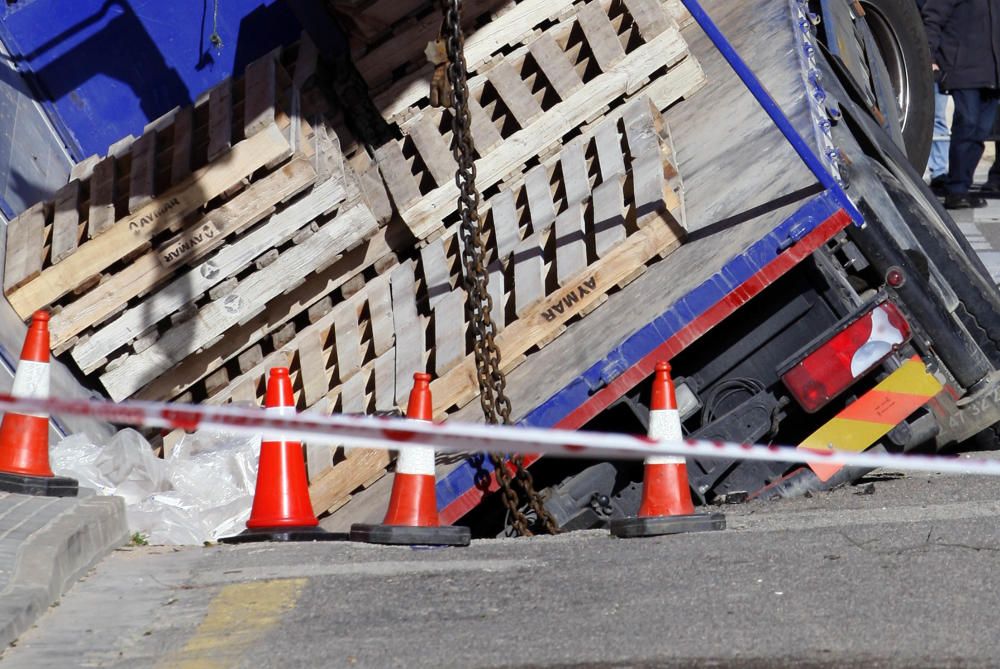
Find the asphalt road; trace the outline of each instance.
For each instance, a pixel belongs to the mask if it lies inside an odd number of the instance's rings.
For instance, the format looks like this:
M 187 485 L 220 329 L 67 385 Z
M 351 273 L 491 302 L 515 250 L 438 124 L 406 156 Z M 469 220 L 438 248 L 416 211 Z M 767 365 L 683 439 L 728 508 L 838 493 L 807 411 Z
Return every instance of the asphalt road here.
M 532 539 L 476 541 L 470 548 L 422 550 L 343 543 L 191 548 L 138 547 L 113 553 L 0 658 L 3 668 L 130 667 L 742 667 L 807 666 L 935 667 L 1000 666 L 1000 482 L 992 478 L 922 475 L 898 479 L 891 473 L 871 478 L 874 483 L 801 499 L 726 507 L 730 530 L 644 540 L 616 540 L 600 530 Z

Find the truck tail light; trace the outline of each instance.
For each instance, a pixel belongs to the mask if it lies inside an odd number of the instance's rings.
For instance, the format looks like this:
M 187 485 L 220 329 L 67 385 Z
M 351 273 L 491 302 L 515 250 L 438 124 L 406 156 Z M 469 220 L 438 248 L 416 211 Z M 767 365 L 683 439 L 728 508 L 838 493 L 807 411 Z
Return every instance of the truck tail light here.
M 910 337 L 910 327 L 898 308 L 890 302 L 882 302 L 860 316 L 809 353 L 781 376 L 782 381 L 803 408 L 810 413 L 817 411 L 850 386 L 858 379 L 885 359 Z

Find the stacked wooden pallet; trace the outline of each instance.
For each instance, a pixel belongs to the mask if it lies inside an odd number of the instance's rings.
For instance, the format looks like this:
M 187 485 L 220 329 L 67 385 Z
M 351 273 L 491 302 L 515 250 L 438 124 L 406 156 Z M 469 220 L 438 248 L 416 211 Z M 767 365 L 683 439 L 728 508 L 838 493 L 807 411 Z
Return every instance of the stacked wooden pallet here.
M 395 139 L 367 147 L 346 129 L 353 109 L 341 109 L 322 91 L 322 65 L 308 40 L 251 64 L 242 80 L 226 81 L 194 104 L 150 125 L 140 139 L 123 141 L 105 157 L 86 161 L 54 201 L 37 205 L 10 224 L 4 292 L 23 318 L 39 307 L 53 307 L 53 346 L 112 399 L 134 398 L 217 403 L 260 401 L 268 368 L 289 365 L 300 409 L 365 413 L 404 405 L 416 370 L 434 372 L 435 411 L 440 418 L 477 396 L 461 284 L 449 116 L 426 99 L 430 66 L 412 66 L 433 14 L 416 20 L 412 14 L 388 28 L 394 36 L 357 57 L 358 67 Z M 467 38 L 482 211 L 489 229 L 490 285 L 505 368 L 519 364 L 680 242 L 683 219 L 680 184 L 661 111 L 701 85 L 704 75 L 688 53 L 667 5 L 654 0 L 470 2 L 474 23 L 493 18 Z M 384 473 L 390 461 L 385 451 L 310 449 L 310 474 L 317 513 L 334 509 Z

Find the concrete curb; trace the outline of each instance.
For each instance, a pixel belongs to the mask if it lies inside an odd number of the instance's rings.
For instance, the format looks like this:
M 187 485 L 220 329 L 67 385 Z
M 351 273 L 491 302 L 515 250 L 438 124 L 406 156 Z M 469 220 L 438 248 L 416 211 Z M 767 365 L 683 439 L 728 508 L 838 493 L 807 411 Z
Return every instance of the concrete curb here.
M 124 501 L 118 497 L 91 497 L 85 498 L 64 498 L 48 523 L 23 540 L 17 548 L 13 571 L 5 589 L 0 592 L 0 648 L 5 647 L 25 631 L 67 590 L 91 567 L 115 548 L 125 544 L 129 537 Z M 28 498 L 41 504 L 49 498 Z

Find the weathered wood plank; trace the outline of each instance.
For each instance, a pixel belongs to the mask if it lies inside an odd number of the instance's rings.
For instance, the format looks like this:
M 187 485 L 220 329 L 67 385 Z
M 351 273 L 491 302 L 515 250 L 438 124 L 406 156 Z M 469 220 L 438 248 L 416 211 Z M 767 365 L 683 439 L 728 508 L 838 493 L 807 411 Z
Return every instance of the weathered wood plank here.
M 425 245 L 420 251 L 422 268 L 425 284 L 425 292 L 432 309 L 447 295 L 451 292 L 450 275 L 449 267 L 445 252 L 444 244 L 442 238 Z
M 442 185 L 455 178 L 456 164 L 452 154 L 451 147 L 439 131 L 440 114 L 431 113 L 426 121 L 412 125 L 408 130 L 408 135 L 412 139 L 421 158 L 433 177 L 438 186 Z
M 293 86 L 300 90 L 304 89 L 307 82 L 315 73 L 318 61 L 318 51 L 316 45 L 307 33 L 303 32 L 299 44 L 295 67 L 293 77 Z
M 560 165 L 567 204 L 577 204 L 582 202 L 590 196 L 590 186 L 586 162 L 584 142 L 580 139 L 575 139 L 565 145 L 560 153 Z
M 633 18 L 643 39 L 648 41 L 664 31 L 670 26 L 671 20 L 662 3 L 657 0 L 625 0 L 625 5 Z
M 6 254 L 4 278 L 4 290 L 6 294 L 38 276 L 42 269 L 45 218 L 44 203 L 40 202 L 33 205 L 8 224 L 6 234 Z M 21 316 L 26 319 L 30 316 L 30 312 Z
M 370 480 L 372 472 L 384 469 L 391 461 L 388 451 L 380 450 L 353 448 L 347 454 L 347 459 L 339 463 L 310 485 L 310 497 L 314 513 L 318 515 L 324 513 L 333 505 Z
M 115 159 L 110 155 L 101 160 L 95 165 L 90 181 L 90 202 L 88 218 L 88 235 L 92 239 L 100 235 L 115 223 L 114 193 L 115 179 Z
M 366 413 L 367 409 L 366 392 L 367 381 L 371 370 L 359 370 L 360 373 L 355 374 L 342 384 L 340 391 L 341 409 L 342 413 L 361 414 Z
M 594 128 L 594 138 L 601 177 L 604 182 L 618 175 L 624 175 L 626 171 L 625 166 L 621 138 L 618 128 L 619 118 L 612 117 L 603 120 Z
M 133 144 L 131 150 L 128 208 L 130 213 L 134 213 L 151 201 L 154 195 L 155 161 L 156 136 L 153 131 L 142 135 Z
M 191 157 L 193 130 L 193 107 L 184 107 L 177 111 L 173 126 L 173 137 L 171 151 L 171 185 L 177 185 L 187 178 L 191 172 Z
M 435 374 L 440 376 L 446 373 L 465 356 L 465 334 L 464 295 L 462 291 L 456 290 L 445 294 L 434 309 L 435 354 Z
M 424 369 L 423 357 L 425 345 L 423 325 L 417 312 L 414 275 L 412 263 L 406 263 L 394 269 L 390 278 L 393 306 L 393 318 L 396 337 L 395 354 L 395 381 L 396 403 L 401 404 L 406 402 L 413 383 L 413 374 Z
M 396 140 L 391 140 L 382 146 L 375 150 L 375 158 L 390 195 L 397 209 L 402 212 L 410 207 L 421 198 L 419 187 Z
M 334 319 L 335 345 L 337 356 L 337 377 L 343 382 L 355 375 L 361 368 L 364 361 L 356 307 L 351 302 L 335 308 Z
M 58 264 L 45 269 L 41 274 L 8 296 L 13 308 L 25 318 L 38 308 L 50 304 L 106 268 L 116 260 L 140 248 L 156 233 L 180 224 L 186 216 L 268 162 L 288 153 L 288 144 L 278 129 L 274 127 L 236 145 L 227 158 L 219 164 L 203 167 L 134 214 L 120 220 L 103 234 L 81 245 L 76 252 Z
M 468 32 L 463 49 L 469 71 L 476 71 L 500 48 L 523 40 L 534 28 L 559 15 L 572 5 L 572 0 L 526 0 L 513 5 L 510 9 L 473 31 Z M 403 64 L 413 62 L 428 43 L 438 36 L 440 29 L 440 16 L 432 13 L 359 59 L 357 68 L 371 87 L 388 81 L 392 72 Z M 495 9 L 496 1 L 479 3 L 479 8 Z M 478 12 L 467 6 L 464 11 L 467 18 L 473 16 Z
M 552 107 L 527 128 L 514 133 L 497 148 L 477 161 L 477 185 L 483 190 L 493 185 L 533 155 L 539 146 L 546 146 L 586 121 L 596 106 L 607 104 L 622 94 L 632 94 L 632 88 L 661 67 L 680 61 L 686 53 L 686 45 L 677 30 L 671 28 L 658 36 L 651 42 L 630 53 L 611 70 L 596 77 L 566 100 Z M 457 195 L 457 187 L 454 183 L 434 189 L 401 215 L 415 236 L 421 239 L 440 227 L 444 212 L 452 212 Z M 657 80 L 664 92 L 679 98 L 704 81 L 700 68 L 695 71 L 678 67 L 671 70 Z
M 518 320 L 510 324 L 496 338 L 505 367 L 520 360 L 520 356 L 535 345 L 556 333 L 566 322 L 598 301 L 619 282 L 657 255 L 663 254 L 679 245 L 676 223 L 661 218 L 633 234 L 603 259 L 592 265 L 574 281 L 547 296 L 532 309 L 521 314 Z M 461 363 L 445 375 L 432 381 L 431 388 L 435 406 L 435 418 L 441 418 L 449 408 L 474 397 L 476 392 L 469 393 L 470 380 L 475 378 L 475 363 L 472 355 L 468 355 Z
M 625 219 L 623 214 L 624 202 L 624 196 L 623 189 L 625 178 L 623 174 L 611 176 L 609 180 L 605 181 L 594 188 L 592 197 L 593 219 L 595 243 L 595 251 L 598 258 L 604 258 L 611 249 L 626 238 Z
M 172 398 L 196 383 L 213 369 L 236 356 L 245 348 L 259 341 L 284 323 L 288 322 L 343 285 L 346 281 L 381 260 L 391 259 L 390 250 L 400 243 L 399 238 L 403 233 L 396 224 L 379 228 L 373 235 L 326 268 L 307 277 L 300 286 L 269 301 L 266 309 L 239 327 L 230 330 L 214 344 L 186 357 L 183 362 L 171 369 L 170 374 L 159 377 L 136 393 L 135 398 L 156 400 Z M 371 217 L 371 212 L 361 203 L 344 206 L 337 216 L 343 226 L 365 225 L 364 221 Z M 384 266 L 385 276 L 384 281 L 388 279 L 388 268 Z M 379 283 L 377 279 L 367 284 L 370 291 L 373 283 Z M 319 319 L 315 325 L 327 322 Z
M 376 358 L 374 362 L 375 392 L 375 411 L 389 411 L 396 407 L 395 374 L 395 348 L 390 348 Z
M 278 259 L 265 268 L 247 276 L 230 294 L 201 308 L 195 317 L 172 328 L 151 347 L 141 354 L 130 356 L 120 367 L 101 375 L 100 380 L 111 396 L 120 399 L 128 396 L 166 371 L 190 354 L 209 344 L 231 327 L 247 321 L 266 307 L 269 301 L 299 284 L 301 276 L 314 268 L 326 266 L 340 253 L 371 234 L 378 226 L 370 216 L 367 221 L 358 225 L 342 226 L 330 221 L 306 240 L 285 250 Z
M 275 121 L 275 59 L 278 53 L 272 52 L 248 64 L 246 68 L 244 78 L 245 93 L 244 98 L 244 136 L 249 138 Z
M 504 327 L 506 323 L 505 278 L 502 264 L 498 261 L 494 261 L 489 267 L 489 275 L 487 287 L 489 293 L 492 299 L 493 305 L 491 312 L 491 317 L 496 327 L 497 332 L 501 331 Z
M 504 259 L 514 250 L 520 240 L 517 218 L 515 199 L 512 191 L 505 189 L 497 193 L 490 201 L 490 208 L 493 232 L 495 236 L 495 243 L 498 259 Z
M 614 28 L 602 7 L 600 2 L 594 1 L 583 5 L 577 13 L 577 21 L 585 36 L 588 45 L 598 65 L 602 72 L 608 72 L 626 56 L 625 52 Z
M 381 356 L 394 345 L 395 335 L 392 317 L 392 305 L 390 288 L 388 282 L 370 282 L 366 285 L 368 297 L 369 317 L 374 354 L 376 356 Z
M 210 163 L 222 155 L 230 148 L 232 135 L 232 120 L 231 79 L 227 78 L 214 87 L 209 93 L 209 139 L 207 153 L 207 158 Z
M 584 221 L 583 208 L 580 203 L 574 203 L 561 213 L 555 221 L 555 231 L 556 237 L 555 244 L 557 279 L 560 286 L 566 285 L 568 281 L 579 274 L 587 265 L 587 255 L 586 240 L 584 232 Z
M 551 190 L 549 177 L 546 168 L 541 165 L 533 167 L 525 176 L 524 186 L 533 232 L 538 232 L 551 226 L 555 219 L 556 213 Z
M 521 128 L 529 126 L 535 119 L 541 115 L 543 110 L 531 92 L 511 65 L 506 61 L 501 61 L 488 72 L 488 79 Z
M 102 158 L 96 154 L 88 157 L 80 162 L 73 165 L 70 171 L 69 178 L 71 180 L 85 181 L 92 176 L 94 167 Z
M 273 213 L 273 205 L 308 187 L 316 177 L 310 162 L 301 159 L 292 162 L 264 178 L 159 247 L 141 256 L 66 307 L 50 321 L 50 337 L 55 347 L 117 311 L 130 299 L 146 292 L 171 277 L 178 267 L 196 260 L 222 244 L 228 236 L 240 231 Z M 73 354 L 83 369 L 91 370 L 94 358 L 102 358 L 112 350 L 108 346 L 119 345 L 139 333 L 134 328 L 145 329 L 170 312 L 156 308 L 157 299 L 154 295 L 134 317 L 143 323 L 127 329 L 115 329 L 103 335 L 100 331 Z M 253 259 L 247 254 L 228 266 L 214 260 L 200 272 L 205 282 L 199 285 L 202 293 Z M 192 298 L 193 282 L 185 281 L 181 290 Z M 93 347 L 94 353 L 88 358 L 83 352 Z M 108 341 L 107 346 L 100 346 L 100 341 Z
M 564 101 L 584 85 L 579 75 L 553 37 L 549 34 L 545 33 L 530 45 L 529 50 L 534 60 L 549 83 L 563 101 Z
M 512 261 L 514 265 L 514 294 L 515 312 L 519 318 L 535 303 L 544 296 L 544 256 L 536 235 L 530 235 L 520 242 L 514 252 Z
M 629 151 L 632 161 L 638 161 L 661 156 L 661 146 L 657 128 L 658 122 L 653 116 L 654 112 L 659 115 L 652 107 L 648 97 L 640 96 L 627 103 L 623 109 L 622 118 L 625 129 Z
M 357 174 L 360 186 L 366 203 L 379 223 L 387 223 L 393 215 L 392 205 L 383 181 L 379 175 L 378 166 L 372 162 L 368 167 Z
M 54 209 L 52 231 L 51 254 L 51 260 L 54 265 L 77 250 L 79 239 L 79 215 L 78 204 L 80 189 L 80 182 L 74 179 L 59 189 L 54 198 Z
M 474 97 L 469 96 L 468 103 L 471 119 L 471 128 L 477 151 L 481 157 L 487 155 L 504 141 L 494 122 L 490 119 Z
M 329 389 L 329 382 L 326 373 L 326 360 L 324 352 L 323 338 L 320 332 L 314 331 L 301 338 L 298 348 L 298 367 L 305 407 L 311 407 L 324 397 Z

